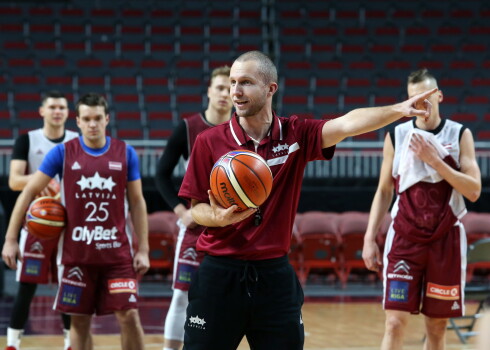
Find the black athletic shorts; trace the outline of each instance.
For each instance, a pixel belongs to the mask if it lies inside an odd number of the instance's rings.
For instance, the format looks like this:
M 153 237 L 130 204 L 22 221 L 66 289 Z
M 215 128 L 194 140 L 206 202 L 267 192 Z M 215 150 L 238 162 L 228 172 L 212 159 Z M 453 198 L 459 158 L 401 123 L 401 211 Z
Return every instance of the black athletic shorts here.
M 224 257 L 206 256 L 191 283 L 189 294 L 189 302 L 185 325 L 184 350 L 235 350 L 245 335 L 252 350 L 303 350 L 304 340 L 304 327 L 301 315 L 301 309 L 304 299 L 303 290 L 286 256 L 279 258 L 256 261 L 244 261 Z

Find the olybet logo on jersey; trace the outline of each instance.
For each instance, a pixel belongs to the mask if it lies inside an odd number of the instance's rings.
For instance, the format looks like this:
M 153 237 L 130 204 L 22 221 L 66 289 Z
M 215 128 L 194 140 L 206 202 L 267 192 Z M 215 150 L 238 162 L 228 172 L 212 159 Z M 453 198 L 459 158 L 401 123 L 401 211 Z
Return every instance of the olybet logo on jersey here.
M 79 186 L 79 190 L 74 193 L 75 199 L 81 199 L 90 200 L 85 204 L 88 214 L 84 221 L 88 223 L 95 222 L 100 223 L 100 225 L 77 226 L 72 229 L 72 240 L 75 242 L 85 242 L 88 246 L 94 242 L 97 250 L 111 249 L 120 247 L 121 243 L 117 242 L 117 234 L 118 230 L 115 226 L 111 227 L 107 227 L 102 224 L 109 218 L 109 211 L 112 201 L 117 199 L 117 195 L 111 192 L 116 184 L 110 176 L 106 178 L 95 172 L 93 176 L 87 177 L 81 175 L 79 180 L 75 182 Z M 118 162 L 112 166 L 115 170 L 119 170 Z

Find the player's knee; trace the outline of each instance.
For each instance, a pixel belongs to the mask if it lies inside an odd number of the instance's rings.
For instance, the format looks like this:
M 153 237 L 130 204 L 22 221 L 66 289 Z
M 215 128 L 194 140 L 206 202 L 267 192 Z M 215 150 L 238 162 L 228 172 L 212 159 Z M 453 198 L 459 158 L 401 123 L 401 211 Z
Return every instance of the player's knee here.
M 447 326 L 447 319 L 440 319 L 428 318 L 426 321 L 426 328 L 427 334 L 430 338 L 431 337 L 441 338 L 445 336 L 445 334 Z
M 398 315 L 388 315 L 386 319 L 386 332 L 391 333 L 389 334 L 399 335 L 403 334 L 403 332 L 406 326 L 407 322 L 405 318 Z
M 183 307 L 184 311 L 188 304 L 188 292 L 177 289 L 175 289 L 173 293 L 172 299 L 172 303 L 176 308 L 181 309 L 182 309 Z
M 116 311 L 115 314 L 117 319 L 122 329 L 123 328 L 134 328 L 139 326 L 140 325 L 140 321 L 139 314 L 137 309 L 128 309 L 130 310 L 126 310 Z
M 91 318 L 88 316 L 71 316 L 70 328 L 79 333 L 81 332 L 85 332 L 90 329 L 91 325 Z

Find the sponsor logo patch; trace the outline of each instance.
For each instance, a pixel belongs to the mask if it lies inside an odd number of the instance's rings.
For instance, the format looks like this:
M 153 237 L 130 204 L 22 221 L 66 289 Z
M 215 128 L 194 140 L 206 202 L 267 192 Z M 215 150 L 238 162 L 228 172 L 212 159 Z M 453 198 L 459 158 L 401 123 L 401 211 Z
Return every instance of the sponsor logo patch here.
M 388 299 L 389 301 L 400 302 L 408 302 L 409 283 L 404 281 L 389 281 L 389 290 Z
M 451 310 L 459 310 L 460 308 L 460 306 L 458 302 L 456 301 L 454 301 L 453 306 L 452 304 Z
M 426 293 L 427 297 L 443 300 L 459 300 L 460 296 L 460 285 L 446 286 L 428 282 Z
M 82 281 L 83 274 L 82 270 L 78 267 L 73 267 L 68 271 L 67 278 L 69 279 L 73 279 L 75 278 L 79 280 L 80 281 Z
M 180 264 L 179 267 L 177 275 L 177 282 L 190 284 L 192 279 L 193 274 L 197 271 L 197 267 L 195 266 L 184 264 Z
M 42 253 L 44 249 L 42 244 L 38 241 L 37 241 L 31 245 L 29 251 L 32 252 L 36 252 Z
M 108 286 L 109 292 L 110 294 L 123 293 L 131 293 L 136 294 L 137 292 L 137 283 L 135 279 L 126 279 L 120 278 L 122 279 L 112 279 L 108 281 Z
M 195 249 L 191 247 L 190 247 L 186 249 L 183 254 L 183 259 L 190 259 L 195 261 L 197 259 L 197 255 L 198 255 Z
M 63 284 L 62 287 L 61 296 L 59 300 L 60 304 L 65 305 L 72 306 L 76 306 L 80 305 L 81 298 L 82 294 L 82 288 L 77 286 Z
M 24 272 L 26 275 L 35 276 L 39 276 L 41 273 L 42 260 L 27 259 L 24 259 L 24 265 L 25 267 Z

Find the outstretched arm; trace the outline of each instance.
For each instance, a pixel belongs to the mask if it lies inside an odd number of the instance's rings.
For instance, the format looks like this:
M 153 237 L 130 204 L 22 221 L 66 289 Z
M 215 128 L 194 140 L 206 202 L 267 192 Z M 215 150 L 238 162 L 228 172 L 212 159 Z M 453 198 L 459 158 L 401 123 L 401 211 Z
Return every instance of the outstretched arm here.
M 430 116 L 432 106 L 427 98 L 439 89 L 435 88 L 414 96 L 404 102 L 389 106 L 365 108 L 356 109 L 340 117 L 325 123 L 322 130 L 322 148 L 328 148 L 338 143 L 347 137 L 353 136 L 379 129 L 403 117 L 417 116 L 426 118 Z
M 392 170 L 394 154 L 394 150 L 391 139 L 388 133 L 384 141 L 383 155 L 383 159 L 380 174 L 379 184 L 372 203 L 370 212 L 368 225 L 364 239 L 362 256 L 367 269 L 374 271 L 378 271 L 382 263 L 380 250 L 376 242 L 376 236 L 383 219 L 388 210 L 393 198 L 394 184 L 393 186 Z

